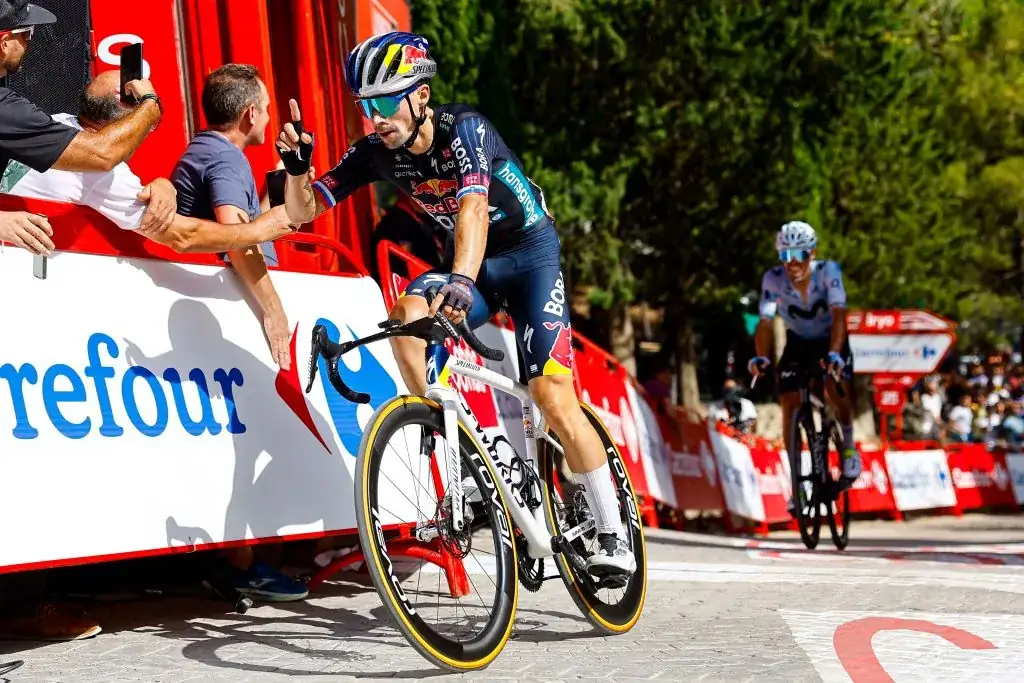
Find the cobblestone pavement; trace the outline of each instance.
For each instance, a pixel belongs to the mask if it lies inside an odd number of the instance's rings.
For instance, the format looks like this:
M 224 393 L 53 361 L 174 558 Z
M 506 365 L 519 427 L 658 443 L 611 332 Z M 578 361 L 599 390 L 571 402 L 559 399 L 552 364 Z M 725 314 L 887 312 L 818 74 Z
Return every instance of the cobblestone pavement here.
M 516 635 L 488 670 L 455 677 L 433 669 L 395 631 L 376 594 L 354 573 L 341 574 L 306 602 L 254 608 L 241 617 L 210 600 L 179 599 L 107 606 L 92 611 L 105 630 L 95 639 L 67 644 L 0 643 L 5 659 L 24 658 L 26 665 L 8 676 L 9 681 L 342 681 L 354 679 L 419 678 L 495 681 L 644 680 L 691 681 L 1021 681 L 1024 662 L 1024 517 L 970 515 L 960 519 L 933 518 L 904 523 L 859 523 L 849 550 L 805 552 L 791 533 L 758 540 L 649 530 L 650 582 L 645 613 L 634 631 L 619 637 L 595 636 L 557 580 L 547 583 L 537 595 L 521 590 Z

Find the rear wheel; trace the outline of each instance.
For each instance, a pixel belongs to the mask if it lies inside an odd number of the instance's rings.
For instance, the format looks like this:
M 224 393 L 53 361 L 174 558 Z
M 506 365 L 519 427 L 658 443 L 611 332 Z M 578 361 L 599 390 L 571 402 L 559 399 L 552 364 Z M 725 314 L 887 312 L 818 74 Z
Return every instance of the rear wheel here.
M 628 543 L 635 557 L 636 570 L 623 587 L 601 583 L 585 569 L 585 560 L 596 551 L 598 542 L 596 529 L 592 529 L 570 542 L 570 549 L 555 555 L 555 562 L 571 597 L 584 615 L 596 628 L 611 634 L 622 634 L 633 628 L 640 616 L 645 601 L 647 582 L 645 542 L 634 490 L 623 461 L 606 428 L 590 407 L 581 403 L 581 407 L 598 434 L 608 459 L 614 485 L 619 494 L 622 525 L 629 535 Z M 540 472 L 544 483 L 545 513 L 550 533 L 563 534 L 592 517 L 581 486 L 574 483 L 561 453 L 545 442 L 539 450 Z
M 828 431 L 830 444 L 826 444 L 826 448 L 831 445 L 829 449 L 828 486 L 832 494 L 825 502 L 831 536 L 835 547 L 840 550 L 845 549 L 849 542 L 849 532 L 851 516 L 848 487 L 841 485 L 842 479 L 842 464 L 841 455 L 844 444 L 842 434 L 838 423 L 834 420 L 830 420 Z
M 790 427 L 791 437 L 788 443 L 796 446 L 796 452 L 790 455 L 793 504 L 795 517 L 802 542 L 809 549 L 815 549 L 819 541 L 821 522 L 819 500 L 819 488 L 813 465 L 818 437 L 813 414 L 807 405 L 803 405 L 793 414 Z M 804 458 L 802 452 L 805 442 L 810 453 L 810 457 Z
M 379 407 L 362 439 L 356 469 L 356 513 L 361 544 L 372 581 L 401 634 L 426 658 L 440 667 L 458 671 L 479 669 L 488 665 L 506 645 L 511 632 L 518 594 L 516 555 L 511 532 L 512 526 L 497 479 L 476 441 L 461 423 L 458 448 L 465 500 L 463 505 L 464 529 L 456 532 L 451 521 L 452 502 L 443 490 L 447 483 L 447 461 L 443 409 L 431 400 L 401 395 Z M 437 560 L 442 552 L 461 561 L 468 575 L 469 595 L 452 597 L 437 567 L 418 561 L 406 562 L 405 557 Z

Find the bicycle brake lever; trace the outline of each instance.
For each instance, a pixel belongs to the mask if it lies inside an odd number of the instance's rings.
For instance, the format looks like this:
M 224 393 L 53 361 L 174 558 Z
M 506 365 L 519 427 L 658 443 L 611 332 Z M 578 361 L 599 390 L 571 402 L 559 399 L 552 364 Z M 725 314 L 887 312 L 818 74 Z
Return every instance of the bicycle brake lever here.
M 321 354 L 321 338 L 327 338 L 326 328 L 322 325 L 318 325 L 313 328 L 311 339 L 311 353 L 308 368 L 308 381 L 305 390 L 307 394 L 311 391 L 318 369 L 318 360 Z

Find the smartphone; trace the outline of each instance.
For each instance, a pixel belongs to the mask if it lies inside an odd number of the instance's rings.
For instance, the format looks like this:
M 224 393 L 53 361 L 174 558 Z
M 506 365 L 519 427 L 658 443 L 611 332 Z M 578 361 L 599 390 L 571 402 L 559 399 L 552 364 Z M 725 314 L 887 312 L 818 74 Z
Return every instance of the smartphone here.
M 125 90 L 125 85 L 130 81 L 143 79 L 143 42 L 127 44 L 121 51 L 120 56 L 120 92 L 121 102 L 125 104 L 136 104 L 135 98 L 129 95 Z
M 47 275 L 47 267 L 48 261 L 46 256 L 40 255 L 34 255 L 33 272 L 34 276 L 39 279 L 46 279 Z
M 268 197 L 271 207 L 275 207 L 285 204 L 285 196 L 286 170 L 281 169 L 277 170 L 266 172 L 266 178 Z

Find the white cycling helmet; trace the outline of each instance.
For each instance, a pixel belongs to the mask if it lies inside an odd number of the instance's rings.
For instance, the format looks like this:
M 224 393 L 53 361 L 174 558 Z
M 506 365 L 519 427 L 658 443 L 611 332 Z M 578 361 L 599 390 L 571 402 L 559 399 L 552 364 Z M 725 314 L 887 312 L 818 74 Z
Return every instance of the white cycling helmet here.
M 815 230 L 807 223 L 799 221 L 789 222 L 782 226 L 776 237 L 776 247 L 777 251 L 790 250 L 798 250 L 803 249 L 810 250 L 816 248 L 817 244 L 817 240 Z

